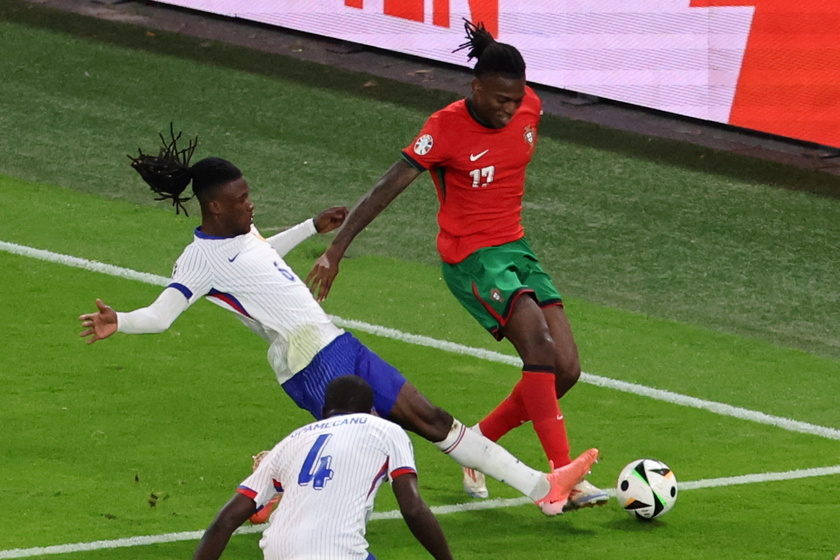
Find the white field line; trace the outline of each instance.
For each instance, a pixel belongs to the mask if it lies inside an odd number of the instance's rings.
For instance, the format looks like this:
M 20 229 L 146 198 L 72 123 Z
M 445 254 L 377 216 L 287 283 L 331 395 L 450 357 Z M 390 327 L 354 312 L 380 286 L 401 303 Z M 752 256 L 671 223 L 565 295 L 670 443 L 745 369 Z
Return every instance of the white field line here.
M 651 398 L 657 400 L 688 407 L 705 410 L 717 414 L 774 426 L 790 431 L 820 436 L 829 439 L 840 440 L 840 430 L 767 414 L 739 407 L 701 399 L 663 390 L 583 372 L 580 380 L 586 383 Z M 333 317 L 336 323 L 343 327 L 384 337 L 492 361 L 521 367 L 522 363 L 520 358 L 488 350 L 475 348 L 424 336 L 405 333 L 394 329 L 368 324 L 364 322 Z
M 674 404 L 708 411 L 717 414 L 777 427 L 789 431 L 803 433 L 840 441 L 840 429 L 817 425 L 694 397 L 583 372 L 580 381 L 594 385 L 642 396 Z M 348 319 L 332 316 L 335 323 L 342 327 L 418 345 L 479 358 L 490 361 L 521 367 L 522 363 L 518 357 L 450 342 Z M 0 241 L 0 250 L 15 254 L 156 285 L 165 287 L 170 280 L 162 276 L 140 272 L 125 268 L 3 241 Z
M 124 538 L 118 539 L 19 549 L 0 550 L 0 560 L 101 550 L 141 546 L 175 542 L 200 540 L 204 531 L 189 531 L 184 532 Z M 829 467 L 804 469 L 792 471 L 767 473 L 684 482 L 679 483 L 680 491 L 758 483 L 782 481 L 840 474 L 840 465 Z M 438 516 L 467 511 L 495 509 L 520 506 L 532 503 L 527 497 L 503 499 L 477 500 L 469 503 L 431 507 L 433 513 Z M 372 513 L 371 520 L 400 519 L 401 513 L 397 510 Z M 265 529 L 264 525 L 242 527 L 234 533 L 238 535 L 260 533 Z M 615 490 L 608 490 L 607 493 L 614 497 Z

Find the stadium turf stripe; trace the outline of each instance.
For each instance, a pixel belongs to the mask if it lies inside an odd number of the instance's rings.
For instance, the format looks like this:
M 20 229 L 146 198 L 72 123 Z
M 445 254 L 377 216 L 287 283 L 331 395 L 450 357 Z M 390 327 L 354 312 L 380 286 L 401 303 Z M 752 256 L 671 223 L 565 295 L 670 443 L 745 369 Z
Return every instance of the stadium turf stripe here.
M 802 433 L 840 441 L 840 429 L 818 425 L 708 400 L 583 372 L 579 380 L 589 384 L 620 391 L 682 406 L 704 410 L 716 414 L 776 427 L 788 431 Z M 488 350 L 470 347 L 455 343 L 344 318 L 332 316 L 335 323 L 344 328 L 445 351 L 466 355 L 490 361 L 522 367 L 520 358 Z M 0 241 L 0 250 L 14 254 L 160 286 L 167 286 L 170 280 L 162 276 L 140 272 L 130 269 L 8 242 Z
M 181 532 L 79 543 L 19 549 L 0 550 L 0 560 L 72 553 L 143 546 L 167 543 L 200 540 L 204 531 Z M 803 469 L 791 471 L 765 473 L 685 482 L 679 481 L 680 491 L 782 481 L 833 475 L 840 475 L 840 465 L 828 467 Z M 478 500 L 467 503 L 432 507 L 434 515 L 444 515 L 469 511 L 496 509 L 521 506 L 532 503 L 527 497 L 511 499 Z M 400 519 L 401 513 L 397 510 L 372 513 L 371 520 Z M 242 527 L 233 534 L 238 535 L 260 533 L 265 529 L 264 525 Z M 606 490 L 610 496 L 615 496 L 615 490 Z

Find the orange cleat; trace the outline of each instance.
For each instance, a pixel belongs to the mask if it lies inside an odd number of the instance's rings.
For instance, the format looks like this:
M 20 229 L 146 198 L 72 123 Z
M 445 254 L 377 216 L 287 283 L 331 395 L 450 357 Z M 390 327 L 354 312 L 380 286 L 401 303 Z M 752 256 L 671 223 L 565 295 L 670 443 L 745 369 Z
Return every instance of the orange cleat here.
M 282 497 L 282 493 L 277 493 L 265 506 L 252 515 L 249 519 L 250 523 L 255 524 L 262 524 L 267 522 Z M 255 471 L 263 460 L 268 454 L 268 449 L 260 452 L 252 457 L 253 460 L 252 471 Z
M 599 454 L 598 449 L 593 448 L 584 452 L 568 465 L 557 469 L 552 468 L 552 472 L 546 475 L 550 485 L 550 490 L 544 498 L 535 502 L 546 516 L 554 516 L 562 513 L 572 490 L 589 472 L 593 464 L 597 461 Z
M 263 508 L 259 510 L 250 517 L 249 520 L 251 524 L 262 524 L 267 522 L 282 497 L 282 493 L 277 493 Z

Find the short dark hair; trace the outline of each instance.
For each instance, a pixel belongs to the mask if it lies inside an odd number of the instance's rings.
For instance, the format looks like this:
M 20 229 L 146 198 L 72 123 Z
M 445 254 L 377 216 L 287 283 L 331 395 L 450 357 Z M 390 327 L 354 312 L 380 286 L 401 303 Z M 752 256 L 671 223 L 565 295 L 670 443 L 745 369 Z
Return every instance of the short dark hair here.
M 199 161 L 190 168 L 192 180 L 192 189 L 195 195 L 200 199 L 207 193 L 216 187 L 236 180 L 242 177 L 242 173 L 235 165 L 228 161 L 220 158 L 213 157 L 209 157 Z
M 490 74 L 496 74 L 515 79 L 525 78 L 525 61 L 517 48 L 509 44 L 497 42 L 491 33 L 487 31 L 483 23 L 474 24 L 465 19 L 465 28 L 467 41 L 459 46 L 453 53 L 464 49 L 469 49 L 467 53 L 468 60 L 477 59 L 473 72 L 476 77 L 480 77 Z
M 188 164 L 198 144 L 198 138 L 189 141 L 187 148 L 179 149 L 177 143 L 183 134 L 174 135 L 174 127 L 170 124 L 170 141 L 166 141 L 161 133 L 159 136 L 162 144 L 157 155 L 146 154 L 140 148 L 138 157 L 127 156 L 131 159 L 131 167 L 138 172 L 154 193 L 160 196 L 155 200 L 171 200 L 177 214 L 182 210 L 188 215 L 183 203 L 189 200 L 191 196 L 181 196 L 191 182 L 193 193 L 201 200 L 216 187 L 230 182 L 242 177 L 241 171 L 229 161 L 213 157 L 203 159 L 192 166 Z
M 370 412 L 374 403 L 374 392 L 370 385 L 361 377 L 354 375 L 345 375 L 333 379 L 326 387 L 323 411 L 325 417 L 336 411 L 349 412 Z

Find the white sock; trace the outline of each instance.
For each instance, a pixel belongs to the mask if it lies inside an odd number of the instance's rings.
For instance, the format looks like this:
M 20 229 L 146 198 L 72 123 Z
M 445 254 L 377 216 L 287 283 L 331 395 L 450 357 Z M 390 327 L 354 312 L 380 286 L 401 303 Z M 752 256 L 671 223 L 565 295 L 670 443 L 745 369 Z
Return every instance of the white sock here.
M 548 494 L 550 486 L 545 474 L 527 466 L 502 447 L 481 435 L 480 430 L 469 429 L 456 419 L 453 419 L 453 424 L 446 438 L 434 444 L 464 467 L 475 469 L 512 487 L 536 501 L 543 498 Z

